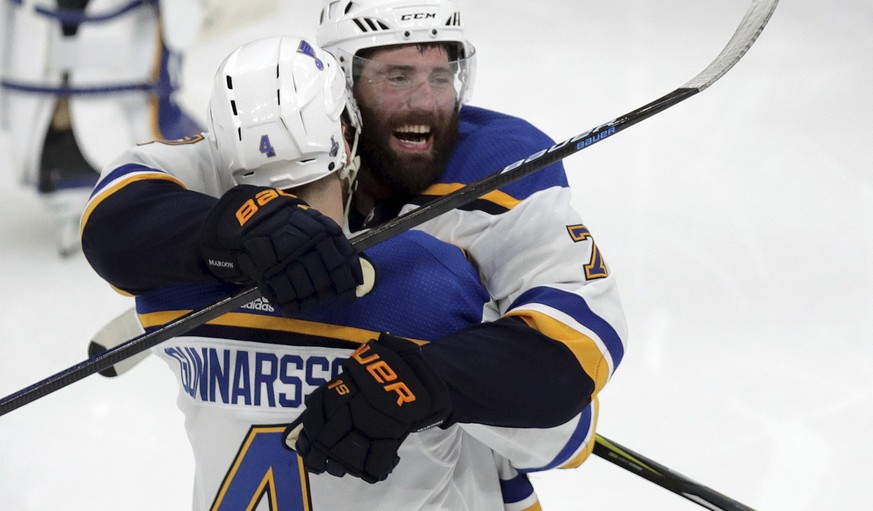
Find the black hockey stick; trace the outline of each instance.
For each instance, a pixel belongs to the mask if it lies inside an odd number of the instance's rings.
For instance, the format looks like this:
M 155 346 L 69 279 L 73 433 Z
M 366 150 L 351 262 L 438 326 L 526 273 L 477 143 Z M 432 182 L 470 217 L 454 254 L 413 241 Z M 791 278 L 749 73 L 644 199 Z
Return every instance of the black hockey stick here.
M 600 435 L 596 435 L 596 442 L 593 450 L 594 454 L 683 497 L 713 511 L 754 511 L 753 509 L 710 488 L 694 481 L 662 465 L 612 441 Z
M 359 251 L 363 251 L 391 237 L 408 230 L 436 217 L 567 157 L 671 107 L 706 89 L 733 67 L 749 49 L 763 29 L 776 7 L 778 0 L 753 0 L 752 4 L 727 45 L 710 65 L 686 84 L 650 103 L 613 120 L 507 166 L 499 172 L 477 181 L 353 238 L 352 243 Z M 0 416 L 139 353 L 225 314 L 260 297 L 257 288 L 252 288 L 175 320 L 152 332 L 135 338 L 23 389 L 0 400 Z

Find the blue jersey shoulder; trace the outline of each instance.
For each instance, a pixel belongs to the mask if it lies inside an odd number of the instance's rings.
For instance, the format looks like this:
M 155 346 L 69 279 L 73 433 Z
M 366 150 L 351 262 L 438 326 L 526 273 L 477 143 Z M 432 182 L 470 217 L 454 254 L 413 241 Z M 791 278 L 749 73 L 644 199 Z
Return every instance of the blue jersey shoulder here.
M 458 143 L 439 182 L 466 184 L 500 171 L 507 166 L 528 157 L 537 152 L 554 145 L 554 140 L 530 123 L 517 117 L 473 106 L 464 106 L 460 112 L 459 133 Z M 568 185 L 562 162 L 557 162 L 529 176 L 502 188 L 503 191 L 520 200 L 525 198 L 537 191 L 554 186 L 564 187 Z
M 412 230 L 385 241 L 367 250 L 366 254 L 376 269 L 376 286 L 369 294 L 349 304 L 342 304 L 304 314 L 302 319 L 356 327 L 425 340 L 435 340 L 468 325 L 481 322 L 484 305 L 490 298 L 482 285 L 478 273 L 459 248 L 445 243 L 423 232 Z
M 376 270 L 376 284 L 370 293 L 350 303 L 341 303 L 302 312 L 296 319 L 325 324 L 382 332 L 423 340 L 436 340 L 469 325 L 481 322 L 484 305 L 491 299 L 481 283 L 478 273 L 459 248 L 445 243 L 423 232 L 413 230 L 398 235 L 368 249 L 366 253 Z M 137 313 L 142 314 L 178 310 L 199 310 L 240 291 L 241 287 L 231 284 L 169 286 L 137 296 Z M 281 316 L 280 310 L 267 304 L 253 302 L 242 307 L 239 312 L 270 316 Z

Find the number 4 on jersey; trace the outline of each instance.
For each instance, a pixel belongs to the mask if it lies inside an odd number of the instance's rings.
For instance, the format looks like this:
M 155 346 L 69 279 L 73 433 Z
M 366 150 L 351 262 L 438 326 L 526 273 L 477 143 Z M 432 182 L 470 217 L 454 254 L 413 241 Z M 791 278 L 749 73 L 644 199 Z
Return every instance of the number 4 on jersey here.
M 262 509 L 273 511 L 311 511 L 312 507 L 308 484 L 308 477 L 301 460 L 295 452 L 284 447 L 282 439 L 286 426 L 252 426 L 242 444 L 214 500 L 211 511 L 230 511 Z

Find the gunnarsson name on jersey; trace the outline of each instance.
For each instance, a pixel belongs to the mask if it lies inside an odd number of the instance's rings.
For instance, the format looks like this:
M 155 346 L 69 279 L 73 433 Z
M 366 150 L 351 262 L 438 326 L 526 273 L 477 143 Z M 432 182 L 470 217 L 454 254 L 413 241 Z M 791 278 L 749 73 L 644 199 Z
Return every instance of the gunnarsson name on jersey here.
M 180 380 L 184 391 L 192 398 L 199 401 L 218 404 L 292 408 L 301 406 L 305 395 L 339 374 L 344 358 L 318 355 L 308 356 L 264 350 L 182 346 L 164 348 L 165 353 L 179 362 Z

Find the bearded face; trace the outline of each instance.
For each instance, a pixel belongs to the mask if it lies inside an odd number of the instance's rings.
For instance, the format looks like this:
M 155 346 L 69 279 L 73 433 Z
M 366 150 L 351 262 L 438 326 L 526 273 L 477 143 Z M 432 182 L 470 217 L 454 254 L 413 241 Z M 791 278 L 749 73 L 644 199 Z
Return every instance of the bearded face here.
M 363 125 L 358 151 L 369 170 L 391 196 L 409 196 L 419 194 L 439 178 L 456 142 L 458 127 L 457 95 L 454 84 L 455 70 L 450 63 L 445 49 L 440 46 L 414 46 L 410 45 L 379 50 L 363 64 L 361 73 L 356 81 L 355 94 Z
M 458 113 L 455 109 L 439 114 L 432 112 L 398 112 L 393 115 L 374 109 L 362 106 L 361 112 L 364 128 L 359 143 L 359 152 L 372 174 L 389 189 L 391 195 L 413 196 L 421 193 L 440 177 L 455 145 L 458 128 Z

